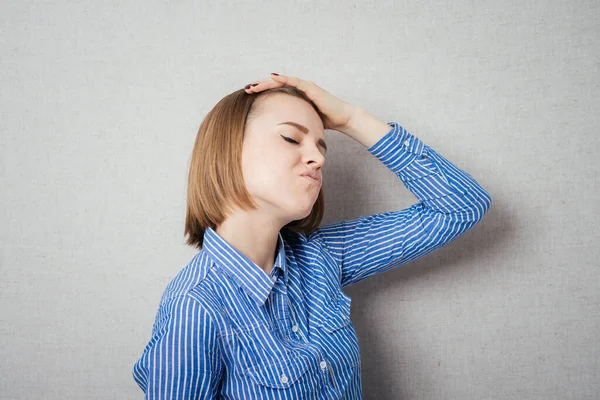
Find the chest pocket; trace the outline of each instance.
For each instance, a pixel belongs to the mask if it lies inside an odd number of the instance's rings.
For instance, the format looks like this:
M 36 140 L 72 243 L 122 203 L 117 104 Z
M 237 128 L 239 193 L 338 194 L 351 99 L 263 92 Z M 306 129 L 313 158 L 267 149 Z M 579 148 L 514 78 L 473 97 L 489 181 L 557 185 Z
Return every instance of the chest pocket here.
M 323 319 L 320 323 L 323 330 L 328 333 L 332 333 L 352 323 L 350 318 L 351 312 L 351 298 L 346 295 L 345 293 L 340 290 L 334 298 L 332 299 L 327 307 L 328 314 Z
M 346 295 L 343 291 L 339 290 L 335 297 L 327 304 L 325 305 L 327 313 L 322 320 L 318 322 L 324 340 L 323 351 L 328 352 L 327 356 L 337 369 L 345 370 L 349 368 L 354 368 L 360 365 L 360 352 L 358 340 L 350 317 L 351 311 L 351 298 Z M 337 349 L 333 351 L 327 351 L 331 348 Z
M 246 370 L 246 375 L 250 377 L 256 384 L 272 388 L 284 389 L 289 388 L 296 384 L 304 374 L 306 374 L 311 364 L 310 358 L 303 355 L 296 355 L 296 356 L 281 360 L 264 364 L 258 364 L 251 367 Z
M 319 387 L 319 368 L 317 359 L 301 353 L 291 347 L 291 344 L 282 339 L 273 326 L 260 324 L 243 330 L 239 329 L 235 332 L 223 338 L 226 355 L 231 364 L 230 372 L 231 376 L 226 389 L 233 396 L 239 393 L 240 388 L 250 391 L 256 395 L 252 398 L 283 398 L 287 392 L 294 394 L 294 398 L 316 398 L 315 390 Z

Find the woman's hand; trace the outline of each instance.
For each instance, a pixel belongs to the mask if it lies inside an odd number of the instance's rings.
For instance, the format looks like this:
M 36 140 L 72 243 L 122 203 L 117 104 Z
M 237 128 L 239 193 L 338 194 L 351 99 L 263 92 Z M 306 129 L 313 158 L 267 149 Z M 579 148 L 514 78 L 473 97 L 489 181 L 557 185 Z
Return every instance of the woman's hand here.
M 323 129 L 328 129 L 337 130 L 344 133 L 345 129 L 349 128 L 349 124 L 351 119 L 359 108 L 334 96 L 311 81 L 289 76 L 279 75 L 272 73 L 270 79 L 255 82 L 246 86 L 245 90 L 248 94 L 260 92 L 269 89 L 287 85 L 295 87 L 304 92 L 315 104 L 320 111 L 324 114 L 326 123 Z

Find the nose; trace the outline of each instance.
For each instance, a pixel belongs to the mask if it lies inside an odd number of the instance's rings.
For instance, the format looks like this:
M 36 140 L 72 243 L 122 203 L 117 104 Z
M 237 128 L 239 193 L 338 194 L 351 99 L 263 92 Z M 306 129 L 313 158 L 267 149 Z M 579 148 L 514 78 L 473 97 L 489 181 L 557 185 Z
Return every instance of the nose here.
M 304 161 L 307 165 L 311 165 L 315 163 L 317 164 L 317 167 L 322 167 L 325 161 L 325 157 L 323 153 L 320 151 L 318 147 L 314 146 L 312 146 L 309 151 L 308 149 L 304 156 Z M 312 168 L 315 168 L 314 164 Z

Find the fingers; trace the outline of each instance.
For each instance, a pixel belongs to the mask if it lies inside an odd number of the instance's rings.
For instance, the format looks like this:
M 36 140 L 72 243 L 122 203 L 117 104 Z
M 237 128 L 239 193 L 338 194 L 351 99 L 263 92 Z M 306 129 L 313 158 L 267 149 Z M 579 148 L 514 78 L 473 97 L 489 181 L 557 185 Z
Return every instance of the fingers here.
M 255 93 L 269 89 L 283 86 L 287 85 L 296 87 L 306 93 L 310 91 L 315 90 L 316 85 L 312 81 L 304 80 L 300 79 L 296 77 L 281 75 L 275 75 L 271 74 L 269 79 L 258 81 L 247 85 L 244 89 L 247 94 Z
M 244 89 L 246 93 L 254 93 L 266 90 L 272 88 L 280 86 L 284 86 L 282 85 L 272 81 L 271 82 L 265 81 L 257 81 L 259 82 L 255 82 L 252 84 L 248 84 Z
M 302 89 L 300 86 L 302 86 L 303 81 L 300 79 L 295 77 L 280 75 L 271 75 L 271 79 L 275 80 L 275 81 L 279 82 Z
M 245 92 L 249 94 L 258 92 L 277 87 L 285 86 L 285 83 L 275 81 L 271 78 L 259 81 L 249 84 L 244 87 Z
M 306 93 L 316 90 L 318 87 L 313 81 L 300 79 L 296 77 L 291 76 L 279 75 L 280 76 L 271 75 L 271 79 L 287 84 L 285 85 L 293 86 L 301 90 Z

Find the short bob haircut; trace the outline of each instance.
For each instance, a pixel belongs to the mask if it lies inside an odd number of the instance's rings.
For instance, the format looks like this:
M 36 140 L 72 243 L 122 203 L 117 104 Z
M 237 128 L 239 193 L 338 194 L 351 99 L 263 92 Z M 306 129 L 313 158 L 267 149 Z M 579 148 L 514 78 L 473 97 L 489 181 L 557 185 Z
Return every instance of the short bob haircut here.
M 189 235 L 185 244 L 201 249 L 205 230 L 209 227 L 214 229 L 223 222 L 236 206 L 243 210 L 253 210 L 258 208 L 246 189 L 241 166 L 243 140 L 246 124 L 261 111 L 262 99 L 279 93 L 298 97 L 308 102 L 315 109 L 325 127 L 325 117 L 303 91 L 291 86 L 283 86 L 251 94 L 246 93 L 244 89 L 238 90 L 221 99 L 203 120 L 199 128 L 191 156 L 188 180 L 186 215 L 184 235 Z M 301 220 L 293 221 L 282 227 L 298 233 L 304 233 L 307 237 L 318 228 L 324 214 L 324 196 L 322 186 L 316 201 L 309 215 Z

